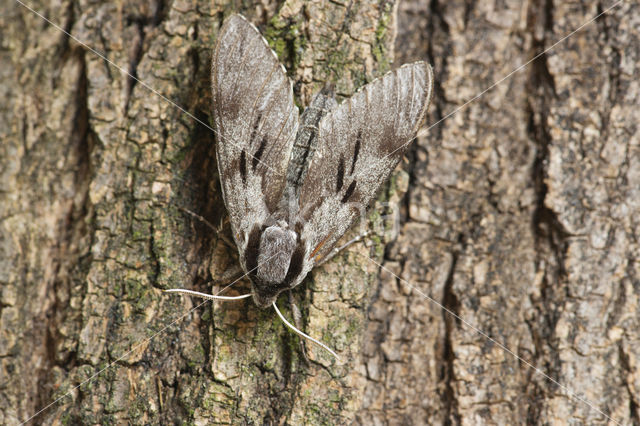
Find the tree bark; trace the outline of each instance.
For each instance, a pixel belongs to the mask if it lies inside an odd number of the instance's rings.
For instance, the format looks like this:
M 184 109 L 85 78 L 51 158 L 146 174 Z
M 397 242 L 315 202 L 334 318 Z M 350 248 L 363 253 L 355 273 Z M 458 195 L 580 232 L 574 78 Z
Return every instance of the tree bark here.
M 71 38 L 22 6 L 10 1 L 0 6 L 0 89 L 5 100 L 0 108 L 0 424 L 39 423 L 218 423 L 497 424 L 537 423 L 640 424 L 639 322 L 640 112 L 640 6 L 626 1 L 555 46 L 561 39 L 615 3 L 512 1 L 493 4 L 434 1 L 374 2 L 103 2 L 33 2 L 28 5 L 77 38 Z M 293 293 L 305 331 L 338 351 L 341 361 L 294 336 L 270 310 L 261 310 L 250 301 L 212 303 L 161 293 L 164 288 L 185 288 L 214 293 L 225 286 L 218 282 L 238 263 L 236 247 L 181 209 L 197 212 L 229 236 L 215 162 L 215 136 L 211 130 L 210 61 L 218 30 L 227 15 L 239 11 L 258 26 L 291 74 L 297 103 L 303 107 L 324 84 L 333 83 L 340 98 L 401 63 L 424 59 L 435 65 L 436 88 L 426 127 L 372 208 L 364 226 L 377 231 L 365 244 L 356 244 L 313 272 Z M 247 282 L 234 284 L 229 294 L 249 292 Z M 289 318 L 294 316 L 285 296 L 278 303 Z M 511 72 L 548 48 L 552 49 L 510 76 Z M 507 75 L 504 81 L 473 99 Z

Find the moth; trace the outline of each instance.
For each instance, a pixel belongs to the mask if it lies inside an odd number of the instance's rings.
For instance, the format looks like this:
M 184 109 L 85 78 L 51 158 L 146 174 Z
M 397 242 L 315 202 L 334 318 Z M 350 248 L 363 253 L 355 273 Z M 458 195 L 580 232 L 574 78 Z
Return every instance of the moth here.
M 279 60 L 255 26 L 240 15 L 232 15 L 225 22 L 220 32 L 212 62 L 213 115 L 217 137 L 216 153 L 223 196 L 242 268 L 251 280 L 253 301 L 260 307 L 274 306 L 279 294 L 300 284 L 315 265 L 327 258 L 338 241 L 349 228 L 362 210 L 366 208 L 400 160 L 424 119 L 432 94 L 433 76 L 431 67 L 423 61 L 403 66 L 371 82 L 338 106 L 328 89 L 318 93 L 300 117 L 294 101 L 292 84 Z

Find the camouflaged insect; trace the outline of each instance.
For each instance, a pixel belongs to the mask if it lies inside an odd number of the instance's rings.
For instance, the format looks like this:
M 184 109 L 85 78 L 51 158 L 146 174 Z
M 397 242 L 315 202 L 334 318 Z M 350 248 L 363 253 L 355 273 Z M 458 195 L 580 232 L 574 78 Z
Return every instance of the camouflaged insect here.
M 331 253 L 333 247 L 353 223 L 361 210 L 367 206 L 398 163 L 423 120 L 431 98 L 433 77 L 431 67 L 423 62 L 408 64 L 370 83 L 339 105 L 325 91 L 318 94 L 299 119 L 291 85 L 284 68 L 257 29 L 240 15 L 232 15 L 225 23 L 220 33 L 212 63 L 213 110 L 218 138 L 217 157 L 222 189 L 242 267 L 252 281 L 254 302 L 262 308 L 271 305 L 280 293 L 301 283 L 311 269 Z

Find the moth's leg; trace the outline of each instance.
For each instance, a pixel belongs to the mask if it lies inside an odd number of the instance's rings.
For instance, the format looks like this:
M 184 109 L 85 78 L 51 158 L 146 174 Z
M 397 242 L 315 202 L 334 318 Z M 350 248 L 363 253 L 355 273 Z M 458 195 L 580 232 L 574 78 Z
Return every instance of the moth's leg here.
M 194 218 L 198 220 L 215 232 L 216 236 L 220 238 L 225 244 L 231 248 L 235 248 L 235 244 L 234 244 L 225 236 L 223 232 L 221 232 L 222 226 L 222 222 L 219 228 L 217 228 L 206 219 L 200 215 L 185 208 L 181 206 L 177 206 L 180 210 L 188 214 Z
M 323 258 L 316 264 L 318 266 L 323 264 L 331 259 L 340 252 L 349 246 L 364 239 L 371 232 L 367 231 L 353 238 L 342 245 L 333 249 Z
M 216 236 L 220 238 L 229 248 L 234 248 L 235 246 L 224 234 L 221 230 L 223 229 L 223 225 L 222 221 L 218 229 L 202 216 L 181 206 L 176 206 L 182 211 L 203 223 L 215 232 Z M 216 285 L 223 285 L 229 283 L 233 283 L 241 278 L 245 274 L 242 268 L 239 264 L 235 264 L 234 266 L 227 270 L 218 278 L 212 281 Z
M 288 293 L 289 298 L 289 302 L 293 316 L 294 324 L 299 330 L 302 330 L 303 325 L 302 324 L 302 316 L 300 310 L 296 304 L 295 299 L 291 290 L 289 290 Z M 300 346 L 303 357 L 306 362 L 309 363 L 309 359 L 308 358 L 304 339 L 298 339 L 300 343 Z
M 226 283 L 232 283 L 240 278 L 244 275 L 244 272 L 239 264 L 237 264 L 232 267 L 224 272 L 219 278 L 214 281 L 215 284 L 222 285 Z

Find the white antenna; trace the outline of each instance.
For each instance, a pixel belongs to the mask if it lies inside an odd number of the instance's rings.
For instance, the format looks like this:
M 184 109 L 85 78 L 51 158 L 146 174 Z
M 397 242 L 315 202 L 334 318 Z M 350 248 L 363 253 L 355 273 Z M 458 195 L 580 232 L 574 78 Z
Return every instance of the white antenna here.
M 172 293 L 184 294 L 186 295 L 199 297 L 211 300 L 237 300 L 247 298 L 252 296 L 252 294 L 246 294 L 238 296 L 218 296 L 199 292 L 185 289 L 168 289 L 163 292 Z M 274 301 L 273 306 L 277 314 L 284 323 L 297 334 L 313 342 L 329 352 L 339 361 L 341 361 L 336 353 L 326 345 L 301 331 L 285 319 Z
M 237 300 L 247 298 L 252 296 L 251 293 L 238 296 L 219 296 L 203 293 L 185 289 L 168 289 L 163 292 L 172 293 L 184 294 L 186 295 L 199 297 L 210 300 Z
M 285 319 L 286 318 L 282 315 L 274 300 L 273 305 L 276 312 L 282 321 L 297 334 L 309 340 L 323 348 L 333 355 L 336 359 L 336 360 L 340 361 L 340 359 L 336 353 L 326 345 L 310 336 L 299 330 Z

